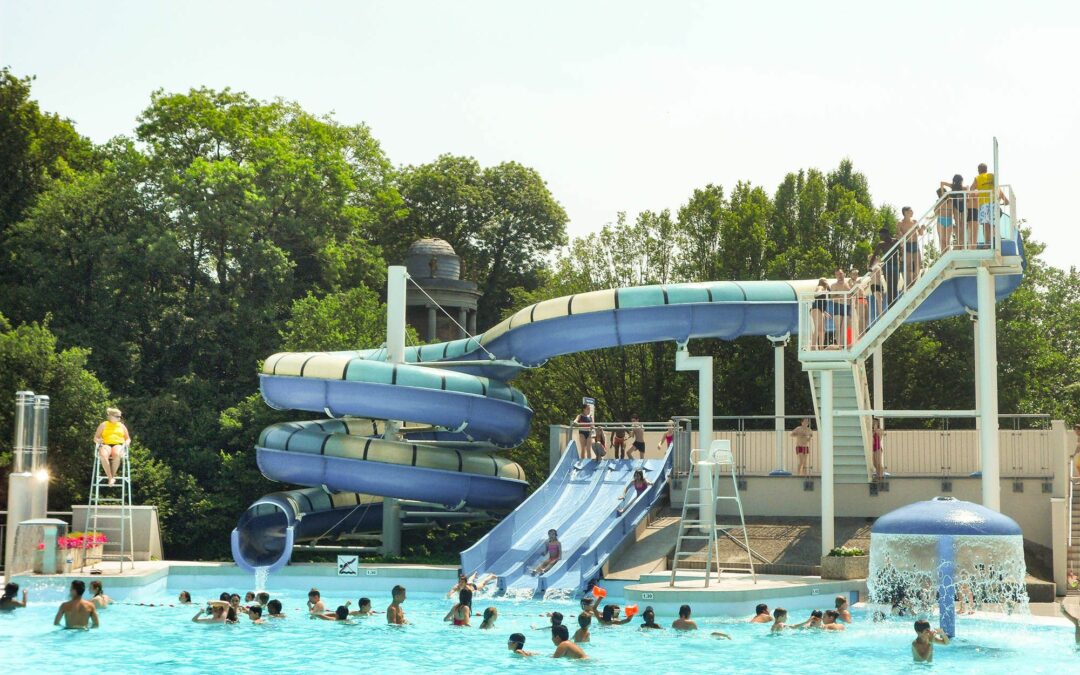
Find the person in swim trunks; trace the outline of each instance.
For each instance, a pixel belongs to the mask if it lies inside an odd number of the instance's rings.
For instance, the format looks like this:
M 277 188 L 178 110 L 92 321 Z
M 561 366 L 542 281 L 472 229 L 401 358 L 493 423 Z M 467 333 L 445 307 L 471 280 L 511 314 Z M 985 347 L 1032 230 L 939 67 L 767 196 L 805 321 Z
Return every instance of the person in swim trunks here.
M 65 629 L 84 629 L 91 628 L 95 629 L 99 627 L 99 619 L 96 606 L 91 602 L 84 600 L 85 584 L 82 580 L 75 580 L 71 582 L 69 600 L 61 604 L 54 619 L 54 626 L 60 626 L 63 619 Z
M 826 340 L 826 322 L 831 316 L 831 307 L 829 301 L 829 281 L 822 277 L 817 284 L 810 311 L 810 315 L 812 323 L 812 349 L 824 349 Z
M 621 426 L 612 431 L 611 444 L 613 449 L 614 459 L 619 460 L 626 458 L 625 446 L 629 436 L 629 430 Z
M 643 426 L 640 421 L 638 415 L 632 415 L 631 420 L 631 432 L 633 436 L 632 448 L 631 453 L 635 450 L 640 452 L 642 461 L 645 457 L 645 434 Z M 628 455 L 631 460 L 633 458 Z
M 800 424 L 789 434 L 794 438 L 795 444 L 795 450 L 797 458 L 797 475 L 804 477 L 809 477 L 808 466 L 808 461 L 810 450 L 810 444 L 813 432 L 810 426 L 810 418 L 804 418 Z
M 532 576 L 538 576 L 543 574 L 556 564 L 561 558 L 561 544 L 558 539 L 556 530 L 551 528 L 548 532 L 548 539 L 545 543 L 543 549 L 547 556 L 543 562 L 531 571 Z
M 875 480 L 883 482 L 885 473 L 883 466 L 883 447 L 882 443 L 884 432 L 881 426 L 880 420 L 874 419 L 872 425 L 872 448 L 873 462 L 875 474 Z
M 976 215 L 978 225 L 982 226 L 982 243 L 979 244 L 979 248 L 989 248 L 992 242 L 991 235 L 991 229 L 993 193 L 995 182 L 994 174 L 989 172 L 986 163 L 979 163 L 978 168 L 978 173 L 970 187 L 971 191 L 977 191 L 976 199 L 977 205 Z M 1009 205 L 1009 201 L 1002 190 L 998 189 L 998 198 L 1003 205 Z
M 918 240 L 917 224 L 913 217 L 913 209 L 905 205 L 902 209 L 902 218 L 897 224 L 897 231 L 900 238 L 904 243 L 905 256 L 904 273 L 905 287 L 910 287 L 920 273 L 922 266 L 921 252 Z

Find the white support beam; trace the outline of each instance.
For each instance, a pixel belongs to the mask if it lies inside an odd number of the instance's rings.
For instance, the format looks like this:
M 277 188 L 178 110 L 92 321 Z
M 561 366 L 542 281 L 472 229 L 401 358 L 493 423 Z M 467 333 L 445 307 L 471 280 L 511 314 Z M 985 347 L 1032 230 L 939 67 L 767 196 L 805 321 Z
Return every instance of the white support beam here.
M 405 266 L 390 266 L 387 271 L 387 362 L 395 364 L 404 363 L 406 326 L 406 291 L 407 275 Z M 382 555 L 395 557 L 401 555 L 401 512 L 398 500 L 389 498 L 383 500 L 382 531 Z M 387 440 L 395 440 L 401 427 L 401 420 L 387 420 L 383 436 Z M 434 313 L 432 308 L 428 314 Z
M 996 300 L 993 277 L 987 267 L 980 267 L 977 274 L 978 326 L 977 340 L 978 354 L 976 369 L 978 376 L 978 395 L 981 484 L 983 506 L 1000 512 L 1000 465 L 998 431 L 997 355 L 996 346 Z
M 873 390 L 872 407 L 879 410 L 884 409 L 883 384 L 883 370 L 882 345 L 878 344 L 872 352 Z M 882 429 L 884 429 L 884 420 L 881 421 Z
M 769 475 L 776 476 L 788 476 L 792 474 L 785 469 L 785 438 L 786 432 L 785 417 L 786 413 L 785 394 L 785 348 L 788 342 L 789 334 L 781 336 L 767 336 L 774 346 L 774 405 L 775 455 L 775 468 Z
M 708 449 L 713 437 L 713 358 L 709 356 L 690 356 L 686 343 L 678 344 L 676 355 L 676 371 L 697 371 L 699 375 L 699 430 L 698 445 L 703 449 Z
M 834 446 L 833 374 L 832 370 L 823 370 L 820 374 L 820 407 L 821 413 L 820 428 L 821 476 L 821 522 L 822 556 L 827 555 L 835 545 L 834 514 Z

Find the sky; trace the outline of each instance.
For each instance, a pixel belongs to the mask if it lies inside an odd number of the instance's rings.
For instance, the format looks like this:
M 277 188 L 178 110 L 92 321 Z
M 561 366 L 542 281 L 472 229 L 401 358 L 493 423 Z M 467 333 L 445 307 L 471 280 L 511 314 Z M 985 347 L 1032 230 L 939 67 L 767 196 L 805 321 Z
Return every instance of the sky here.
M 1020 216 L 1047 247 L 1045 260 L 1060 267 L 1080 264 L 1080 240 L 1071 197 L 1080 189 L 1080 2 L 780 2 L 599 1 L 255 2 L 236 0 L 168 2 L 0 2 L 0 64 L 36 78 L 32 92 L 44 108 L 74 120 L 80 132 L 98 142 L 131 133 L 153 90 L 230 87 L 264 99 L 282 97 L 347 124 L 365 122 L 395 164 L 420 164 L 445 153 L 475 156 L 484 166 L 514 160 L 538 170 L 570 217 L 569 234 L 581 237 L 615 220 L 617 213 L 679 208 L 696 188 L 745 180 L 773 191 L 787 172 L 809 167 L 831 170 L 846 156 L 867 176 L 875 202 L 924 210 L 932 205 L 937 182 L 959 172 L 969 182 L 980 162 L 992 163 L 992 138 L 1000 142 L 1000 181 L 1014 186 Z

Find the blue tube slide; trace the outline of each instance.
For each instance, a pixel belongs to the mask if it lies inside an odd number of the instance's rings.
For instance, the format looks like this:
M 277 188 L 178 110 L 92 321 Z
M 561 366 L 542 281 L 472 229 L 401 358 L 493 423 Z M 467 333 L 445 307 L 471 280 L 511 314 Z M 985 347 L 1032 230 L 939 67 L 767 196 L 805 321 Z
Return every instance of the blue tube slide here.
M 390 364 L 385 349 L 274 354 L 264 364 L 260 379 L 264 400 L 273 407 L 318 412 L 337 419 L 316 420 L 291 428 L 271 427 L 262 436 L 257 450 L 260 469 L 271 480 L 325 489 L 480 508 L 508 509 L 524 500 L 526 484 L 520 467 L 500 457 L 497 451 L 520 444 L 528 433 L 532 412 L 523 394 L 506 383 L 524 368 L 538 366 L 554 356 L 595 349 L 650 342 L 796 333 L 798 329 L 798 293 L 814 290 L 816 279 L 795 281 L 711 282 L 610 289 L 544 301 L 522 309 L 479 336 L 406 349 L 405 363 Z M 907 320 L 924 321 L 963 314 L 976 306 L 976 283 L 970 276 L 945 279 Z M 462 559 L 470 570 L 493 564 L 520 544 L 498 527 L 483 545 Z M 609 500 L 615 487 L 586 469 L 573 476 L 557 472 L 548 480 L 568 480 L 575 494 L 586 500 Z M 379 439 L 369 420 L 403 419 L 432 427 L 395 440 Z M 567 564 L 538 585 L 574 586 L 595 565 L 592 560 L 571 564 Z M 1005 298 L 1020 284 L 1021 274 L 994 276 L 996 297 Z M 256 546 L 233 548 L 236 562 L 247 569 L 267 556 L 245 554 Z M 571 521 L 596 525 L 589 541 L 613 531 L 607 519 L 589 520 L 577 515 Z M 1023 256 L 1022 241 L 1016 233 L 1001 246 L 1004 256 Z M 511 586 L 521 580 L 520 569 L 499 562 Z M 288 560 L 289 548 L 281 542 L 265 548 L 282 551 L 276 565 Z M 261 536 L 282 540 L 288 536 L 276 524 Z M 592 554 L 603 558 L 605 547 L 581 549 L 578 561 Z M 550 511 L 568 511 L 565 503 L 549 503 Z M 256 540 L 261 535 L 250 526 L 244 537 Z M 617 472 L 611 480 L 628 478 Z

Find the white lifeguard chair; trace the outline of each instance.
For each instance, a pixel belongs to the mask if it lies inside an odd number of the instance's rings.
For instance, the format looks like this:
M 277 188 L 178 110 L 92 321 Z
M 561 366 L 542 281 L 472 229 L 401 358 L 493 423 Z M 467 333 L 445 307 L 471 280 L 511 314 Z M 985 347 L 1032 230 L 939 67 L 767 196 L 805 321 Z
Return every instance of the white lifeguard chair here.
M 684 543 L 690 541 L 707 541 L 705 575 L 705 587 L 709 587 L 712 575 L 712 566 L 715 558 L 718 582 L 723 571 L 719 561 L 718 534 L 722 533 L 733 539 L 726 528 L 717 525 L 716 514 L 717 504 L 722 500 L 735 501 L 743 533 L 742 543 L 747 553 L 750 573 L 753 581 L 756 585 L 756 574 L 753 556 L 749 545 L 730 440 L 713 440 L 708 451 L 697 449 L 691 451 L 691 463 L 672 565 L 669 586 L 674 587 L 681 562 L 692 556 L 698 555 L 698 551 L 684 551 Z M 730 475 L 734 491 L 732 495 L 719 495 L 720 478 L 725 473 Z M 698 512 L 697 518 L 688 518 L 688 512 L 695 507 Z
M 97 562 L 108 560 L 117 560 L 120 564 L 120 573 L 124 572 L 126 562 L 134 568 L 134 552 L 130 457 L 130 442 L 125 444 L 119 473 L 115 478 L 115 483 L 110 486 L 108 477 L 102 470 L 99 446 L 95 445 L 93 466 L 88 508 L 87 533 L 104 533 L 109 539 L 109 543 L 116 542 L 119 548 L 109 552 L 103 550 L 101 558 L 97 560 L 91 570 L 96 569 Z

